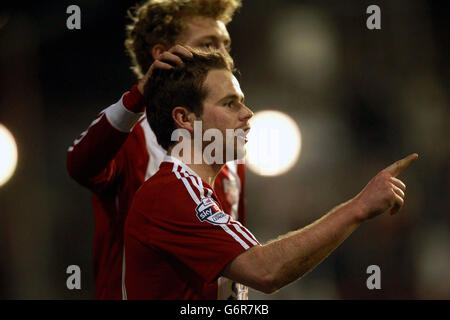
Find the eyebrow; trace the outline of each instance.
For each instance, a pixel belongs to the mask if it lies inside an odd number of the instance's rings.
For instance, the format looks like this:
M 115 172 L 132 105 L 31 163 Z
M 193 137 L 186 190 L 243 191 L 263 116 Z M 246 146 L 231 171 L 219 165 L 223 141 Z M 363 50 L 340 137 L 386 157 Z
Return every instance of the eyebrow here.
M 223 40 L 226 46 L 231 46 L 231 38 L 227 37 L 218 37 L 215 35 L 207 35 L 198 39 L 198 42 L 201 42 L 205 40 Z
M 224 97 L 219 100 L 218 99 L 218 103 L 225 102 L 223 101 L 230 100 L 238 100 L 242 103 L 244 102 L 245 98 L 245 96 L 244 95 L 240 96 L 242 95 L 232 94 L 230 94 Z

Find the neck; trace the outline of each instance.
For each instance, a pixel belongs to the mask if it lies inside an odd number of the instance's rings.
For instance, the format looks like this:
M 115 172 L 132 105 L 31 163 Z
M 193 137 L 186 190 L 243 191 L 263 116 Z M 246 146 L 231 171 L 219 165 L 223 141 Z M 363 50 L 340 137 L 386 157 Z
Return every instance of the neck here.
M 204 159 L 203 159 L 202 155 L 195 157 L 194 152 L 189 156 L 184 156 L 182 151 L 181 153 L 177 152 L 172 152 L 173 148 L 169 148 L 168 154 L 175 158 L 179 159 L 181 161 L 197 174 L 200 178 L 206 182 L 212 187 L 214 187 L 214 182 L 216 177 L 222 168 L 223 168 L 224 164 L 215 164 L 217 163 L 209 164 L 205 163 Z M 201 159 L 201 163 L 195 163 L 194 159 Z
M 204 164 L 187 164 L 187 166 L 200 176 L 201 179 L 207 182 L 210 186 L 214 188 L 214 182 L 217 175 L 220 171 L 222 169 L 223 165 L 214 164 L 210 165 Z

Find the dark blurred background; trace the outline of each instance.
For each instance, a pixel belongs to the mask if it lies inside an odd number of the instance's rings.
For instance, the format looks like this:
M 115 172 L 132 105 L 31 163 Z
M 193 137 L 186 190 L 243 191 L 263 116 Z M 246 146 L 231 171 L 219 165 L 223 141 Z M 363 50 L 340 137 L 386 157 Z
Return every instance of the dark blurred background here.
M 375 174 L 395 160 L 414 152 L 419 153 L 419 159 L 401 178 L 408 186 L 406 204 L 397 216 L 384 215 L 363 225 L 319 266 L 302 279 L 270 296 L 250 290 L 250 299 L 450 299 L 450 251 L 449 196 L 450 192 L 449 103 L 449 18 L 444 1 L 317 1 L 245 0 L 241 9 L 229 26 L 233 44 L 232 54 L 242 74 L 240 81 L 248 103 L 254 111 L 274 109 L 287 113 L 297 122 L 302 133 L 302 149 L 298 163 L 286 174 L 274 177 L 262 177 L 249 172 L 247 181 L 248 227 L 262 243 L 309 224 L 340 203 L 356 195 Z M 135 83 L 124 48 L 126 11 L 135 1 L 84 1 L 36 2 L 28 5 L 2 4 L 0 11 L 0 123 L 7 127 L 15 137 L 18 148 L 18 164 L 12 180 L 0 187 L 0 299 L 92 299 L 94 288 L 92 250 L 94 224 L 89 192 L 70 179 L 66 171 L 66 151 L 73 140 L 86 129 L 98 112 L 115 102 Z M 82 290 L 66 289 L 66 267 L 75 264 L 82 269 Z M 66 9 L 71 3 L 81 7 L 81 30 L 68 30 Z M 374 3 L 381 8 L 381 30 L 368 30 L 366 8 Z M 381 267 L 381 290 L 368 290 L 366 268 L 373 264 Z

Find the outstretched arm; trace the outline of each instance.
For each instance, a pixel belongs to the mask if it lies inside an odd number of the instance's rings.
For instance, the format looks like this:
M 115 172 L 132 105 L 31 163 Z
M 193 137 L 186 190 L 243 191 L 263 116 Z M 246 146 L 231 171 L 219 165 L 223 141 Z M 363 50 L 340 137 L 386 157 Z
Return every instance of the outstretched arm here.
M 361 223 L 378 215 L 388 210 L 393 214 L 397 213 L 403 205 L 405 186 L 396 176 L 418 158 L 417 154 L 413 154 L 400 160 L 378 173 L 355 198 L 337 207 L 315 222 L 300 230 L 289 233 L 265 245 L 253 247 L 240 255 L 224 268 L 222 275 L 266 293 L 271 293 L 301 277 L 315 267 L 346 239 Z

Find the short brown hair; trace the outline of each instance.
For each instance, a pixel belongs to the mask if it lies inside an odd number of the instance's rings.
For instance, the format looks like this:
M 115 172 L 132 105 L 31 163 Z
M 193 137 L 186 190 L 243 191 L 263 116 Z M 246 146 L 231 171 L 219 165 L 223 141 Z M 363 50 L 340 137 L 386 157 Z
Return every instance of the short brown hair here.
M 226 24 L 231 21 L 234 13 L 241 5 L 241 0 L 149 0 L 139 6 L 137 6 L 128 11 L 128 15 L 132 19 L 132 23 L 126 26 L 126 34 L 125 47 L 132 61 L 132 69 L 139 79 L 144 75 L 154 61 L 150 49 L 159 42 L 167 47 L 173 46 L 186 28 L 186 20 L 193 17 L 200 16 L 222 21 Z
M 159 144 L 166 150 L 174 143 L 171 139 L 172 133 L 176 128 L 172 115 L 172 109 L 178 106 L 182 106 L 201 117 L 203 110 L 203 103 L 209 91 L 203 85 L 209 71 L 214 70 L 226 70 L 234 72 L 233 62 L 231 58 L 217 51 L 208 52 L 192 49 L 193 58 L 183 58 L 183 64 L 169 70 L 161 69 L 155 69 L 144 87 L 144 102 L 146 106 L 147 120 L 155 134 Z

